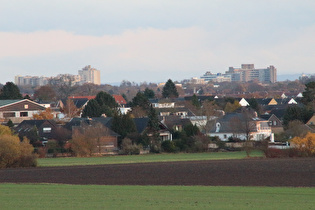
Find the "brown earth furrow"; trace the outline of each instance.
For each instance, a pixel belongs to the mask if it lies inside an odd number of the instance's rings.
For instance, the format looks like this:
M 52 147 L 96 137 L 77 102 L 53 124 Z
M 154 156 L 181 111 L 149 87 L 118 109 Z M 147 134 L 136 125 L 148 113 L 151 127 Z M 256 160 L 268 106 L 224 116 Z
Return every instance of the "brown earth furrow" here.
M 304 187 L 315 187 L 315 158 L 305 158 L 301 159 L 254 159 L 232 160 L 191 161 L 179 162 L 147 163 L 83 166 L 59 167 L 20 168 L 16 169 L 0 169 L 0 183 L 53 183 L 76 184 L 118 185 L 194 185 L 217 186 L 281 186 Z

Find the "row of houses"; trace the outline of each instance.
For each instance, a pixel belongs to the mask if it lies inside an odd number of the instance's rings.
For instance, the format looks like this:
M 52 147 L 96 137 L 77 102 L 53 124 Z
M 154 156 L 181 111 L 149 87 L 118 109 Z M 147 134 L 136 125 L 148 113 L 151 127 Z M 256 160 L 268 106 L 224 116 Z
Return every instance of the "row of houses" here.
M 206 136 L 218 136 L 222 141 L 227 141 L 231 138 L 235 138 L 244 139 L 249 138 L 257 141 L 268 138 L 272 141 L 274 140 L 274 133 L 279 133 L 283 131 L 282 120 L 285 108 L 288 106 L 298 105 L 298 100 L 282 98 L 281 101 L 274 99 L 257 99 L 257 101 L 264 109 L 264 114 L 258 116 L 256 112 L 251 112 L 250 115 L 239 112 L 231 113 L 225 113 L 221 110 L 216 110 L 216 114 L 212 116 L 207 116 L 197 115 L 184 105 L 184 101 L 189 100 L 189 98 L 181 98 L 167 101 L 155 100 L 151 101 L 152 106 L 157 109 L 160 119 L 160 129 L 159 133 L 163 140 L 172 140 L 172 132 L 177 131 L 181 131 L 185 125 L 191 123 L 198 126 Z M 38 130 L 40 136 L 42 140 L 52 139 L 56 137 L 55 132 L 61 127 L 68 130 L 73 134 L 73 128 L 79 128 L 82 122 L 94 122 L 101 122 L 106 128 L 111 129 L 111 118 L 104 117 L 91 119 L 81 118 L 79 113 L 77 118 L 73 118 L 62 125 L 58 124 L 53 120 L 34 120 L 33 115 L 43 111 L 50 105 L 40 104 L 27 99 L 22 100 L 0 100 L 0 118 L 2 123 L 6 123 L 10 119 L 16 126 L 16 132 L 23 132 L 35 126 Z M 89 100 L 95 98 L 95 96 L 82 96 L 80 97 L 69 97 L 68 100 L 72 100 L 79 111 L 82 110 Z M 109 133 L 111 137 L 104 141 L 106 151 L 117 149 L 117 140 L 118 134 L 112 131 Z M 137 131 L 140 135 L 147 128 L 148 118 L 133 118 L 137 127 Z M 114 96 L 115 100 L 120 106 L 120 110 L 130 111 L 130 108 L 126 107 L 126 101 L 120 96 Z M 50 107 L 54 111 L 54 115 L 57 120 L 60 115 L 60 110 L 68 101 L 60 101 L 56 107 Z M 241 98 L 238 103 L 244 107 L 248 106 L 247 99 Z M 315 116 L 307 123 L 311 128 L 315 123 Z M 209 99 L 208 97 L 202 97 L 198 100 L 204 100 Z M 212 98 L 219 103 L 221 99 Z M 112 145 L 109 149 L 108 145 Z

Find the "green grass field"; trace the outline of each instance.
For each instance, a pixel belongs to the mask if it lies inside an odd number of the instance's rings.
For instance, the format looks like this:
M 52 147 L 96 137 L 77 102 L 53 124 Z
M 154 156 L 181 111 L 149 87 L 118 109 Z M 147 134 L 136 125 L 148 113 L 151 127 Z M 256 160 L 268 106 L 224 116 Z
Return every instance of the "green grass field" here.
M 51 166 L 62 166 L 85 165 L 113 164 L 132 163 L 155 162 L 177 161 L 200 160 L 207 160 L 230 159 L 241 159 L 246 157 L 246 153 L 243 151 L 236 152 L 223 152 L 201 153 L 189 153 L 167 154 L 156 154 L 136 155 L 120 156 L 122 155 L 111 156 L 97 157 L 79 158 L 75 157 L 59 158 L 44 158 L 38 159 L 38 164 L 40 167 Z M 253 157 L 263 157 L 262 152 L 258 151 L 253 151 L 251 155 Z
M 46 184 L 0 184 L 0 201 L 1 209 L 211 209 L 310 209 L 314 209 L 315 205 L 315 188 L 252 187 L 217 187 L 195 186 L 112 186 L 90 185 L 68 185 Z

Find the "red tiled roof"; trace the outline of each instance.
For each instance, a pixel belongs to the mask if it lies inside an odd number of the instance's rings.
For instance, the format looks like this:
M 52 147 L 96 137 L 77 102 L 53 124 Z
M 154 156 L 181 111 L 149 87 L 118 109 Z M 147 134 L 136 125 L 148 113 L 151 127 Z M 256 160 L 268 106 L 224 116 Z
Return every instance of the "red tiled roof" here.
M 115 99 L 116 103 L 123 105 L 123 104 L 127 104 L 126 100 L 120 95 L 112 95 Z

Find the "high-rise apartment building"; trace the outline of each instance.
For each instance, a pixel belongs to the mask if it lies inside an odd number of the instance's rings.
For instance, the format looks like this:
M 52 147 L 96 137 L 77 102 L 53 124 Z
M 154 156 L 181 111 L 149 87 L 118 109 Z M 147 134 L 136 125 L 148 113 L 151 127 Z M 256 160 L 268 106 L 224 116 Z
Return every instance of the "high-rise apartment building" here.
M 255 69 L 254 64 L 242 64 L 240 68 L 229 67 L 229 70 L 224 73 L 226 74 L 222 74 L 220 73 L 214 74 L 208 71 L 202 76 L 199 78 L 206 80 L 204 81 L 221 82 L 232 82 L 230 81 L 243 82 L 253 81 L 255 80 L 264 83 L 273 83 L 277 82 L 277 72 L 276 68 L 272 65 L 264 69 Z
M 225 74 L 231 74 L 232 81 L 239 81 L 246 82 L 256 80 L 263 83 L 273 83 L 277 82 L 277 69 L 273 66 L 272 65 L 264 69 L 255 69 L 254 64 L 242 64 L 240 68 L 229 67 L 229 70 L 225 72 L 227 73 Z
M 214 74 L 209 71 L 204 74 L 204 75 L 199 78 L 204 79 L 204 81 L 222 82 L 231 82 L 231 75 L 229 74 L 224 74 L 218 73 Z
M 43 86 L 49 84 L 49 78 L 41 76 L 42 77 L 34 76 L 22 76 L 19 75 L 15 76 L 15 84 L 20 86 L 24 86 L 28 85 L 33 86 Z
M 80 74 L 79 75 L 81 78 L 81 84 L 87 83 L 91 83 L 95 84 L 100 85 L 100 71 L 94 68 L 90 68 L 92 67 L 90 65 L 86 66 L 77 72 Z
M 100 85 L 100 71 L 88 65 L 81 70 L 77 71 L 79 75 L 64 74 L 60 74 L 55 77 L 46 77 L 40 76 L 42 77 L 34 76 L 15 76 L 15 84 L 19 86 L 31 85 L 32 86 L 43 86 L 48 84 L 55 85 L 62 84 L 66 84 L 72 86 L 77 85 L 81 85 L 85 83 L 91 83 L 95 84 Z

